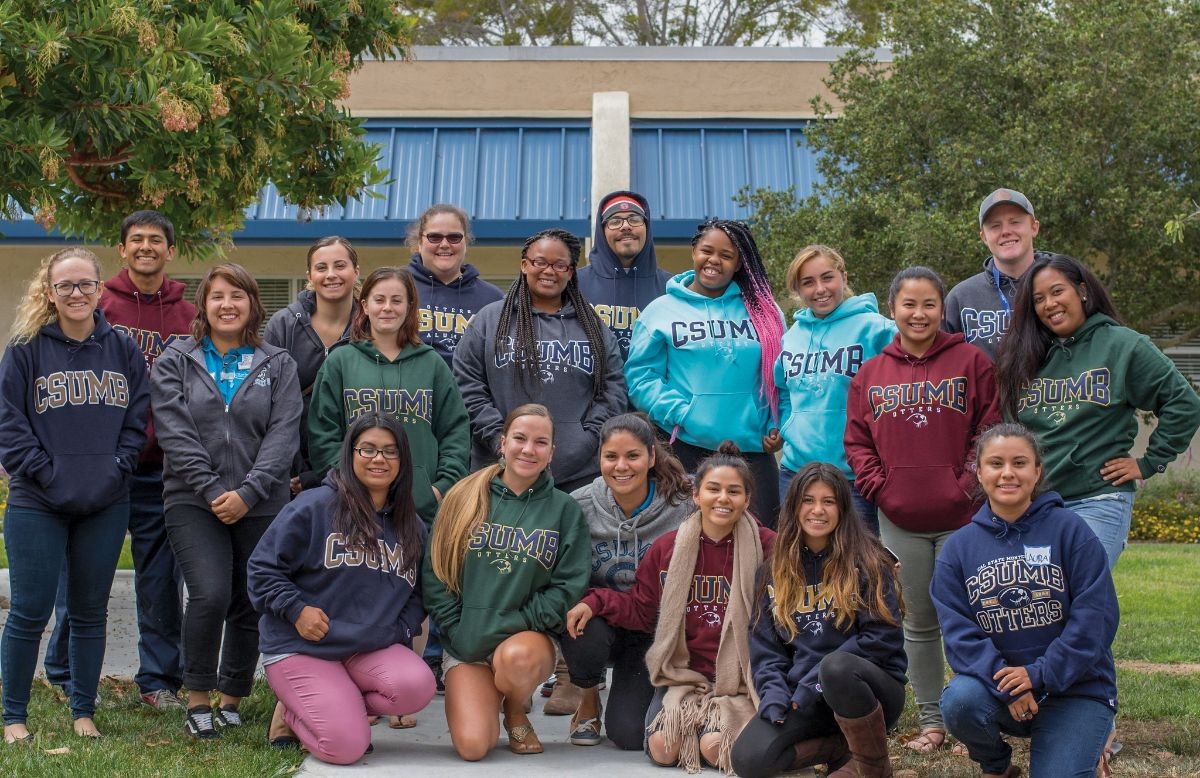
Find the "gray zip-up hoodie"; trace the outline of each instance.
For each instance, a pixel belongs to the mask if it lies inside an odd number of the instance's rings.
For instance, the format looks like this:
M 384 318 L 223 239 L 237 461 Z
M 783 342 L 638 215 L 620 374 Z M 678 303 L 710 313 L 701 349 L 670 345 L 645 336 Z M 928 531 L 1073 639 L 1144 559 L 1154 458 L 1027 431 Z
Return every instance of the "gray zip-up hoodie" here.
M 696 509 L 691 499 L 685 499 L 678 504 L 671 504 L 663 493 L 656 491 L 647 507 L 632 518 L 626 517 L 601 475 L 589 484 L 574 491 L 571 495 L 579 504 L 589 528 L 592 551 L 589 587 L 627 591 L 632 587 L 640 561 L 655 540 L 678 527 Z
M 151 391 L 157 435 L 164 452 L 164 501 L 166 508 L 187 503 L 211 511 L 211 502 L 228 490 L 236 491 L 249 508 L 248 516 L 273 516 L 289 501 L 289 471 L 298 448 L 298 433 L 302 405 L 295 362 L 285 350 L 266 343 L 255 348 L 250 372 L 227 406 L 207 369 L 200 345 L 191 336 L 170 342 L 155 362 L 151 375 Z
M 993 361 L 1011 321 L 1011 310 L 1022 278 L 1014 278 L 996 270 L 993 257 L 988 257 L 983 264 L 983 271 L 965 279 L 953 287 L 946 297 L 942 330 L 952 333 L 963 332 L 965 341 L 981 349 Z M 1052 252 L 1034 251 L 1035 260 L 1055 256 Z
M 505 416 L 514 408 L 533 401 L 547 406 L 554 422 L 555 451 L 550 467 L 555 483 L 568 487 L 581 479 L 594 477 L 599 471 L 597 459 L 600 427 L 607 419 L 626 410 L 627 401 L 621 354 L 615 335 L 607 328 L 603 328 L 607 358 L 605 365 L 594 365 L 590 341 L 577 319 L 574 305 L 567 300 L 556 314 L 533 312 L 541 376 L 541 386 L 524 387 L 510 337 L 508 347 L 497 354 L 494 341 L 504 300 L 485 306 L 472 318 L 455 352 L 453 370 L 472 423 L 472 471 L 495 462 Z M 605 370 L 605 389 L 600 397 L 593 397 L 593 370 Z

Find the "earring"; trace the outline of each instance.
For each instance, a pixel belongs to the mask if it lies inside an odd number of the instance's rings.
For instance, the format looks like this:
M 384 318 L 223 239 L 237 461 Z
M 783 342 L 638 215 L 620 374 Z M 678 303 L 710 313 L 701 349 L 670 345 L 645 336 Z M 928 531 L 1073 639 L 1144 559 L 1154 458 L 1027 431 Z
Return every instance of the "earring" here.
M 505 456 L 501 453 L 498 457 L 498 464 L 501 470 L 504 470 L 506 466 Z
M 1082 303 L 1086 303 L 1088 298 L 1085 296 L 1081 298 Z

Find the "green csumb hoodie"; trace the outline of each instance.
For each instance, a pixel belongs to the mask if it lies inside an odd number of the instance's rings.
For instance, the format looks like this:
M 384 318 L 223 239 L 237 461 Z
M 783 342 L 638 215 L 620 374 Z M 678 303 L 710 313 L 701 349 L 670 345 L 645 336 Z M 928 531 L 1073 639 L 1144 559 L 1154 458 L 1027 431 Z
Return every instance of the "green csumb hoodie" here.
M 401 422 L 408 439 L 413 463 L 413 494 L 417 513 L 430 526 L 438 508 L 433 488 L 444 494 L 467 473 L 470 450 L 470 421 L 453 376 L 443 359 L 428 345 L 406 345 L 394 361 L 386 359 L 370 341 L 356 341 L 330 352 L 316 377 L 308 416 L 310 461 L 315 469 L 322 472 L 337 464 L 344 435 L 351 421 L 361 414 L 376 412 L 392 416 Z
M 486 659 L 504 639 L 523 631 L 559 634 L 565 631 L 565 613 L 580 600 L 587 586 L 591 564 L 590 536 L 581 509 L 571 496 L 554 488 L 553 479 L 544 471 L 532 487 L 521 494 L 513 493 L 498 476 L 490 482 L 488 516 L 470 537 L 462 570 L 460 594 L 456 594 L 433 574 L 431 549 L 425 555 L 421 584 L 426 610 L 439 629 L 444 648 L 452 657 L 469 662 Z
M 1133 480 L 1114 488 L 1099 475 L 1104 462 L 1131 454 L 1137 431 L 1136 410 L 1150 410 L 1159 418 L 1144 455 L 1138 462 L 1143 479 L 1160 472 L 1188 446 L 1200 423 L 1200 398 L 1172 362 L 1148 338 L 1102 314 L 1092 314 L 1072 337 L 1053 342 L 1040 371 L 1023 393 L 1017 419 L 1037 435 L 1045 450 L 1045 485 L 1070 501 L 1109 492 L 1135 490 Z

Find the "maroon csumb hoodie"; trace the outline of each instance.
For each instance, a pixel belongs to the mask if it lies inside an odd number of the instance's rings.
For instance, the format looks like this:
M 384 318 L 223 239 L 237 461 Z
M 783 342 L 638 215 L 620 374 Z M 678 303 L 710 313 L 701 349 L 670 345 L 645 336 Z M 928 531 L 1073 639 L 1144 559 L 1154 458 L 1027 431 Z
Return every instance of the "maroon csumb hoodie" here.
M 951 531 L 965 525 L 980 505 L 975 499 L 976 479 L 972 462 L 974 441 L 982 430 L 1000 421 L 998 392 L 991 360 L 978 348 L 965 342 L 962 334 L 939 332 L 923 357 L 914 357 L 901 348 L 899 334 L 880 354 L 865 363 L 851 382 L 844 444 L 858 491 L 875 504 L 894 525 L 912 532 Z
M 97 304 L 113 328 L 133 339 L 144 354 L 148 371 L 167 344 L 178 337 L 189 334 L 196 310 L 193 304 L 182 299 L 186 284 L 165 277 L 161 288 L 154 294 L 142 294 L 129 278 L 128 268 L 122 268 L 118 274 L 105 282 L 104 292 Z M 152 412 L 147 417 L 147 441 L 138 464 L 162 465 L 162 452 L 154 435 Z

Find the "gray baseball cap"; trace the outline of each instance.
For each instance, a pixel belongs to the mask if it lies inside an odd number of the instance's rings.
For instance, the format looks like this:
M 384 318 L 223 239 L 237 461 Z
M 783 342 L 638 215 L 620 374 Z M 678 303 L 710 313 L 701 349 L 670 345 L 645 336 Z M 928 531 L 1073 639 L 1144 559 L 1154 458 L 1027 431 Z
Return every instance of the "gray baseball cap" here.
M 987 213 L 995 206 L 1002 204 L 1011 204 L 1023 210 L 1032 217 L 1036 218 L 1033 206 L 1025 195 L 1018 191 L 1010 189 L 1001 188 L 994 191 L 985 198 L 979 207 L 979 225 L 981 229 Z

